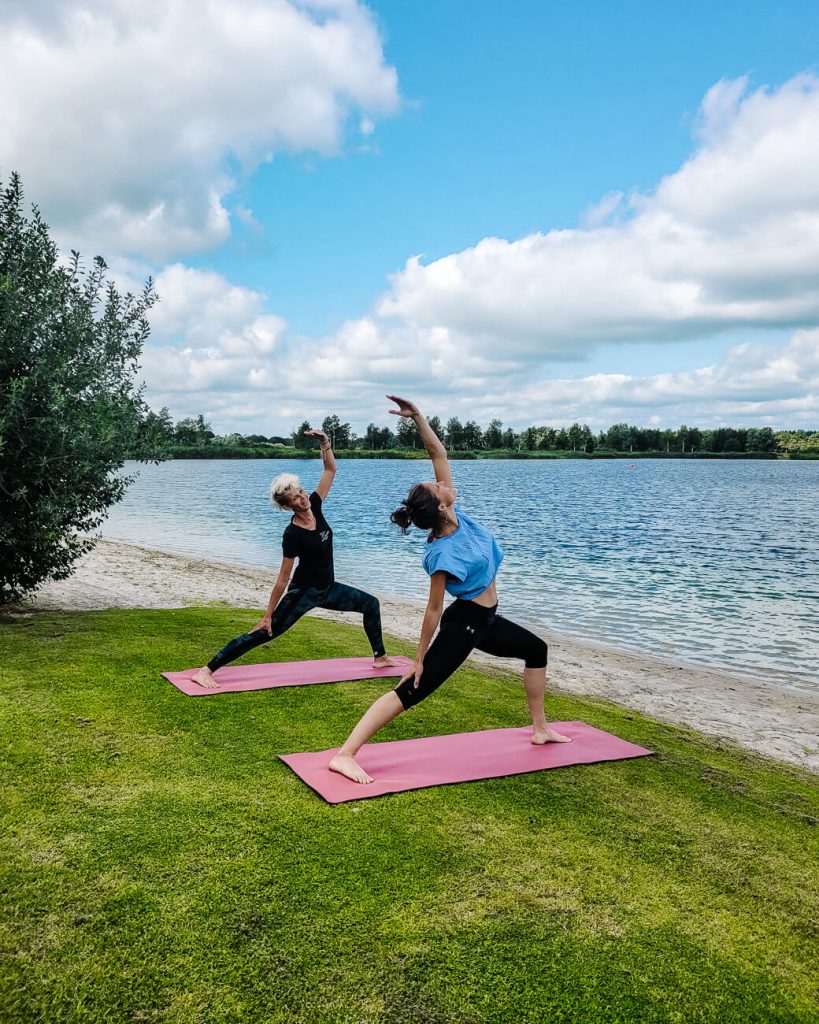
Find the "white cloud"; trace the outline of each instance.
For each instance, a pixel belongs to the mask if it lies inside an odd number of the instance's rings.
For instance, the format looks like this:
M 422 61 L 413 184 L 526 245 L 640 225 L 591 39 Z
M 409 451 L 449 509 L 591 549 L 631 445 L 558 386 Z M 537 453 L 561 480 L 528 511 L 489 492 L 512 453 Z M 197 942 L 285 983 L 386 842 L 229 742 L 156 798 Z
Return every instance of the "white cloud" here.
M 276 342 L 269 339 L 271 328 L 275 325 L 275 336 L 281 335 L 286 325 L 281 318 L 264 313 L 266 298 L 263 293 L 232 284 L 216 272 L 196 270 L 178 263 L 165 268 L 156 279 L 155 286 L 160 299 L 151 316 L 152 329 L 157 335 L 166 339 L 181 338 L 189 344 L 212 344 L 235 349 L 235 339 L 239 337 L 259 337 L 260 352 L 271 352 Z
M 265 312 L 266 297 L 260 292 L 232 284 L 219 274 L 175 264 L 163 269 L 154 284 L 160 300 L 151 313 L 152 339 L 146 348 L 143 361 L 145 378 L 152 391 L 197 394 L 209 391 L 257 389 L 271 386 L 270 360 L 287 351 L 284 336 L 287 324 L 282 318 Z M 123 286 L 134 288 L 128 279 L 120 279 Z
M 74 247 L 159 258 L 220 245 L 231 231 L 225 201 L 236 179 L 281 152 L 308 151 L 331 155 L 340 149 L 348 116 L 357 114 L 359 125 L 394 111 L 398 102 L 396 73 L 384 61 L 380 39 L 369 9 L 354 0 L 228 0 L 204 3 L 193 0 L 147 0 L 138 6 L 126 0 L 82 0 L 69 4 L 22 1 L 3 4 L 0 54 L 0 169 L 21 171 L 28 194 L 35 199 L 59 236 L 70 237 Z
M 627 208 L 625 193 L 621 191 L 613 191 L 608 193 L 600 200 L 589 207 L 584 213 L 581 219 L 582 227 L 589 229 L 593 229 L 612 224 Z
M 332 337 L 317 340 L 289 334 L 284 320 L 265 311 L 266 297 L 260 292 L 234 285 L 217 273 L 176 264 L 164 269 L 155 282 L 160 301 L 151 313 L 152 334 L 143 354 L 143 375 L 148 385 L 148 398 L 153 407 L 168 406 L 176 417 L 201 412 L 213 418 L 219 430 L 228 431 L 258 419 L 268 424 L 268 432 L 288 429 L 290 414 L 322 419 L 329 409 L 364 423 L 388 407 L 383 395 L 398 382 L 416 391 L 432 387 L 444 394 L 455 377 L 467 388 L 485 388 L 500 369 L 513 370 L 515 366 L 465 353 L 464 340 L 437 328 L 427 331 L 397 327 L 386 333 L 371 317 L 350 321 Z M 120 287 L 136 290 L 141 268 L 131 266 L 116 278 Z
M 318 341 L 288 335 L 284 321 L 265 313 L 263 294 L 234 286 L 216 274 L 175 265 L 159 277 L 162 317 L 153 316 L 155 338 L 147 345 L 144 363 L 152 406 L 168 405 L 176 417 L 204 412 L 219 431 L 285 433 L 305 417 L 316 423 L 332 411 L 362 430 L 368 421 L 387 422 L 385 393 L 398 388 L 417 398 L 429 412 L 475 419 L 484 424 L 496 416 L 516 428 L 535 423 L 567 424 L 576 419 L 598 428 L 624 419 L 642 425 L 710 425 L 716 423 L 814 427 L 819 419 L 819 329 L 799 330 L 783 346 L 748 342 L 732 347 L 721 362 L 690 371 L 639 376 L 604 372 L 577 378 L 553 378 L 517 360 L 490 359 L 470 348 L 468 339 L 441 328 L 386 327 L 371 317 L 349 322 L 333 337 Z
M 819 182 L 819 77 L 801 76 L 775 90 L 747 91 L 746 83 L 718 83 L 703 100 L 696 152 L 677 172 L 662 180 L 652 194 L 611 194 L 586 216 L 592 227 L 534 235 L 513 242 L 492 238 L 426 266 L 412 258 L 371 312 L 322 339 L 297 337 L 267 311 L 263 294 L 231 285 L 218 275 L 174 265 L 158 283 L 163 300 L 154 319 L 156 337 L 145 354 L 153 405 L 168 404 L 176 416 L 204 411 L 217 428 L 283 432 L 306 416 L 314 422 L 333 411 L 362 428 L 371 419 L 386 423 L 384 392 L 405 389 L 432 412 L 487 421 L 497 415 L 510 425 L 581 420 L 600 427 L 624 419 L 639 423 L 735 423 L 815 426 L 819 419 Z M 711 337 L 728 328 L 750 339 L 710 366 L 684 372 L 641 375 L 601 373 L 579 377 L 554 370 L 608 343 Z M 778 346 L 754 342 L 754 328 L 775 329 L 792 340 Z
M 378 306 L 378 316 L 417 325 L 420 329 L 443 328 L 469 336 L 475 349 L 490 355 L 498 347 L 524 361 L 577 358 L 608 342 L 693 338 L 732 328 L 792 327 L 819 322 L 819 76 L 801 75 L 777 89 L 747 93 L 745 81 L 715 84 L 702 103 L 696 153 L 675 173 L 662 180 L 652 195 L 611 193 L 585 215 L 586 228 L 536 234 L 514 241 L 487 237 L 473 247 L 425 265 L 415 256 L 392 279 L 391 289 Z
M 704 426 L 715 424 L 797 426 L 814 429 L 819 421 L 819 329 L 796 331 L 787 344 L 780 346 L 746 343 L 732 347 L 718 364 L 689 371 L 641 376 L 618 374 L 597 374 L 577 379 L 550 379 L 528 384 L 522 381 L 516 397 L 527 410 L 540 410 L 536 421 L 563 424 L 582 419 L 597 427 L 624 420 L 640 425 L 652 424 L 677 425 L 682 422 Z M 505 394 L 489 392 L 483 399 L 489 407 L 494 403 L 504 404 Z

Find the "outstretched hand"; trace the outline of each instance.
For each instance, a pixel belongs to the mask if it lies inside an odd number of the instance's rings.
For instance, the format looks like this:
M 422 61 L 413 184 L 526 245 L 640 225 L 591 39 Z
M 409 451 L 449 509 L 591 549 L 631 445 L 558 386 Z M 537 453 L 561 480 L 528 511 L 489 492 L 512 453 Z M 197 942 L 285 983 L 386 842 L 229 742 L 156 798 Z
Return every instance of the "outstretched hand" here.
M 312 429 L 304 431 L 304 435 L 306 436 L 319 438 L 320 440 L 329 441 L 329 437 L 323 430 L 316 428 L 312 428 Z
M 396 403 L 399 407 L 398 409 L 390 409 L 389 412 L 395 415 L 407 417 L 412 417 L 420 414 L 418 407 L 410 401 L 395 395 L 387 395 L 389 400 Z

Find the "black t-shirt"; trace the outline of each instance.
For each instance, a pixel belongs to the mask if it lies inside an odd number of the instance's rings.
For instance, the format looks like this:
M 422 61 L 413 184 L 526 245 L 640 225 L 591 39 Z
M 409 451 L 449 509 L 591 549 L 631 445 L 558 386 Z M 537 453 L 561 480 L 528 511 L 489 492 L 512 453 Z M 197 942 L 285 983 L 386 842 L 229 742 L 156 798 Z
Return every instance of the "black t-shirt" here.
M 283 555 L 287 558 L 298 558 L 298 564 L 290 585 L 290 589 L 309 587 L 325 587 L 334 582 L 332 530 L 323 515 L 321 498 L 315 490 L 309 497 L 310 505 L 316 521 L 316 530 L 309 530 L 298 526 L 291 522 L 284 531 L 282 542 Z

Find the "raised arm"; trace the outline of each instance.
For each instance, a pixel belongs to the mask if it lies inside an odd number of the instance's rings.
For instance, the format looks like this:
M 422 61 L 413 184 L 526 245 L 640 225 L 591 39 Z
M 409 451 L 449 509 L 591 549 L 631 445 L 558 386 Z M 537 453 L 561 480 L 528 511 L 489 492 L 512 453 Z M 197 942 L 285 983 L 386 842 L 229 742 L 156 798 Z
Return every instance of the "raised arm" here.
M 336 470 L 336 463 L 330 440 L 325 432 L 319 429 L 305 430 L 305 435 L 319 438 L 320 444 L 320 451 L 323 464 L 323 473 L 315 490 L 324 502 L 333 482 Z
M 389 399 L 397 404 L 400 408 L 388 411 L 394 415 L 403 416 L 413 419 L 418 429 L 426 450 L 432 462 L 436 480 L 452 487 L 452 478 L 447 453 L 443 444 L 431 428 L 414 403 L 395 395 L 387 395 Z

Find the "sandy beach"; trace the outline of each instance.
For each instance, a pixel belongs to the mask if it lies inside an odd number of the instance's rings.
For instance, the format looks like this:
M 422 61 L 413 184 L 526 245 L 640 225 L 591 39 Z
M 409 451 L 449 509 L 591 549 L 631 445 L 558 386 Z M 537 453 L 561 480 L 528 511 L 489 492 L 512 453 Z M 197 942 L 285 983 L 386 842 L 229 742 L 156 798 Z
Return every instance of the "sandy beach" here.
M 544 627 L 540 631 L 550 645 L 549 685 L 552 689 L 604 699 L 639 711 L 663 721 L 696 729 L 706 734 L 804 768 L 819 772 L 819 696 L 804 690 L 786 690 L 721 671 L 704 669 L 597 646 L 554 634 Z M 275 571 L 234 566 L 103 539 L 79 564 L 71 579 L 45 585 L 27 605 L 30 610 L 99 610 L 109 608 L 168 608 L 217 603 L 235 607 L 262 608 L 266 603 L 275 578 Z M 379 593 L 385 634 L 415 642 L 419 634 L 423 607 Z M 313 614 L 341 621 L 356 621 L 356 616 L 316 610 Z M 499 661 L 477 652 L 472 657 L 481 664 L 498 666 Z

